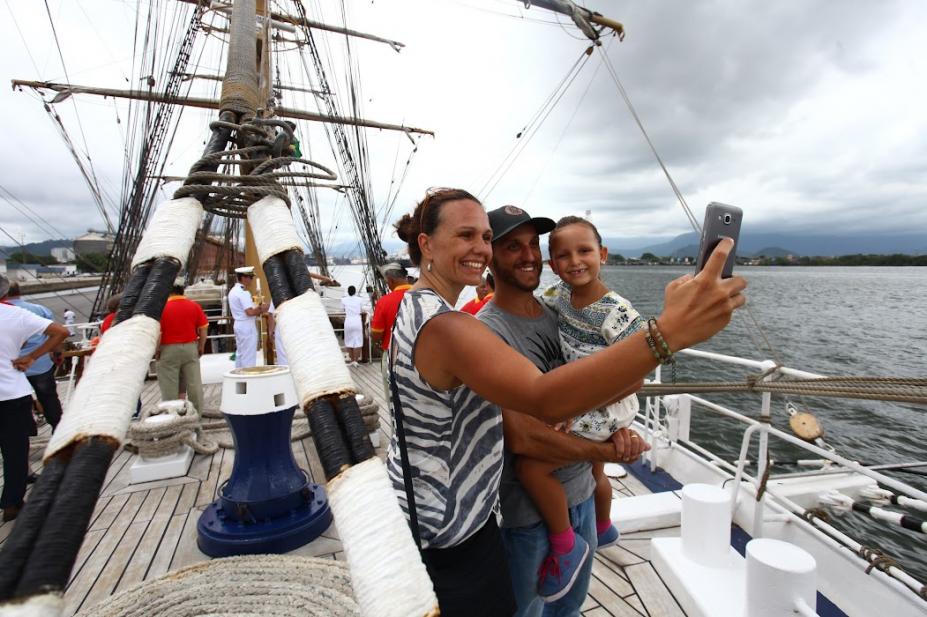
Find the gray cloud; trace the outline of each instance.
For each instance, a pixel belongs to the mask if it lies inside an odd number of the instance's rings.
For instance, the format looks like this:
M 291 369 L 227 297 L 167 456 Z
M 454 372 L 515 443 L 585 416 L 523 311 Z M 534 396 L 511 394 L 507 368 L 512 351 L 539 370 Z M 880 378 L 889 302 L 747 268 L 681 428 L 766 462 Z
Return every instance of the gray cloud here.
M 628 32 L 625 42 L 606 41 L 609 55 L 650 136 L 697 215 L 711 199 L 741 204 L 748 213 L 744 224 L 771 230 L 887 233 L 927 228 L 927 120 L 920 109 L 927 94 L 927 44 L 918 29 L 927 19 L 927 6 L 913 0 L 889 2 L 687 2 L 679 0 L 658 3 L 587 1 L 589 6 L 624 22 Z M 399 55 L 380 45 L 360 41 L 352 47 L 364 76 L 365 116 L 435 129 L 438 137 L 423 139 L 392 216 L 409 208 L 431 185 L 458 185 L 477 191 L 513 145 L 515 136 L 585 48 L 565 19 L 563 28 L 533 22 L 553 19 L 540 9 L 522 10 L 520 4 L 410 0 L 402 3 L 351 3 L 351 27 L 401 39 L 408 47 Z M 688 222 L 596 54 L 486 202 L 523 204 L 534 213 L 554 217 L 589 210 L 607 236 L 664 236 L 689 231 Z M 103 224 L 83 182 L 33 96 L 5 91 L 0 96 L 6 112 L 0 122 L 7 146 L 0 153 L 1 183 L 69 235 Z M 76 8 L 61 6 L 62 42 L 74 81 L 122 87 L 131 62 L 131 20 L 120 10 L 112 18 L 114 29 L 104 29 L 111 2 L 86 2 L 83 9 L 101 19 L 94 29 Z M 49 78 L 62 72 L 49 45 L 45 7 L 10 3 L 42 73 L 37 76 L 14 26 L 0 19 L 0 69 L 7 76 Z M 121 171 L 121 133 L 128 130 L 125 111 L 117 128 L 112 102 L 79 98 L 95 165 L 112 192 L 118 196 Z M 404 160 L 411 147 L 403 136 L 384 132 L 370 132 L 371 181 L 378 204 L 385 200 L 395 159 Z M 197 157 L 209 113 L 192 113 L 181 129 L 168 173 L 183 174 Z M 322 195 L 324 234 L 342 240 L 352 236 L 342 200 Z M 333 164 L 324 135 L 304 124 L 304 140 L 320 163 Z M 0 201 L 0 225 L 20 227 L 35 240 L 44 237 Z M 61 104 L 61 114 L 77 136 L 69 104 Z M 219 54 L 208 52 L 203 64 L 219 67 Z M 509 19 L 494 12 L 524 15 L 526 20 Z M 341 40 L 332 36 L 326 44 L 336 51 Z M 336 12 L 321 17 L 337 22 Z

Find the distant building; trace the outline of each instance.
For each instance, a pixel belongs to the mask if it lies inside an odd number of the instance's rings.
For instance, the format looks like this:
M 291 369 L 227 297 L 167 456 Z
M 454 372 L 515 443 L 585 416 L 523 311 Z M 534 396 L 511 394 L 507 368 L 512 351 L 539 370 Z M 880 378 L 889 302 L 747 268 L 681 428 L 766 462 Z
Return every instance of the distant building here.
M 6 260 L 0 259 L 0 274 L 5 274 L 7 273 L 7 269 Z
M 55 247 L 50 250 L 50 254 L 60 263 L 66 263 L 73 262 L 76 256 L 74 250 L 68 247 Z
M 7 277 L 11 280 L 21 282 L 35 281 L 38 277 L 38 270 L 45 267 L 39 264 L 25 264 L 9 263 L 7 266 Z
M 88 254 L 108 254 L 114 245 L 115 235 L 91 230 L 74 240 L 73 245 L 73 251 L 76 256 Z
M 78 272 L 76 264 L 63 264 L 59 265 L 40 266 L 36 270 L 37 277 L 41 279 L 55 279 L 63 277 L 67 277 L 76 276 Z

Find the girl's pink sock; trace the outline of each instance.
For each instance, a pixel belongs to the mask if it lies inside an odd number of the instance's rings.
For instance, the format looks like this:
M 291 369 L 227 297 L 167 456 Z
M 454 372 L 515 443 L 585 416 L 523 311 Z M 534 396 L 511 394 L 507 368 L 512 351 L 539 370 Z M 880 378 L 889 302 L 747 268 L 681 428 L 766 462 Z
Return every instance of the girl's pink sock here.
M 575 536 L 572 528 L 568 528 L 565 531 L 557 533 L 550 533 L 548 534 L 551 550 L 555 553 L 561 555 L 568 553 L 573 549 L 575 542 Z
M 596 522 L 596 528 L 597 534 L 601 534 L 607 530 L 612 524 L 611 519 L 606 519 L 604 520 L 600 520 Z

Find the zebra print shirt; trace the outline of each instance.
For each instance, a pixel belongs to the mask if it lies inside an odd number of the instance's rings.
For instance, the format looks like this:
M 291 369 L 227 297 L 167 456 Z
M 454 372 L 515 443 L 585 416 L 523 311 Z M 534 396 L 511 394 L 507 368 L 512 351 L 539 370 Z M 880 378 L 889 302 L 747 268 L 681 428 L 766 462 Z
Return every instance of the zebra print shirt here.
M 401 300 L 390 349 L 395 354 L 394 371 L 402 407 L 413 489 L 423 548 L 444 548 L 458 545 L 484 526 L 491 515 L 497 499 L 503 460 L 503 434 L 500 408 L 484 399 L 464 385 L 447 391 L 436 390 L 425 381 L 412 363 L 418 335 L 422 327 L 433 317 L 454 310 L 434 290 L 409 290 Z M 403 480 L 401 459 L 393 423 L 394 434 L 389 446 L 387 462 L 388 472 L 404 513 L 408 516 L 408 507 Z

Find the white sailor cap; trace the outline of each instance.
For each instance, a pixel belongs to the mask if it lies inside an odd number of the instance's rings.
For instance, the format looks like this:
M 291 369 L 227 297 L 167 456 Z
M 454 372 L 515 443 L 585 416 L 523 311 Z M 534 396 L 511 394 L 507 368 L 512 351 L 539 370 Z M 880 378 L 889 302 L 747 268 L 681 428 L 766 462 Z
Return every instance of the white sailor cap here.
M 244 266 L 235 269 L 235 274 L 241 275 L 254 276 L 254 266 Z

